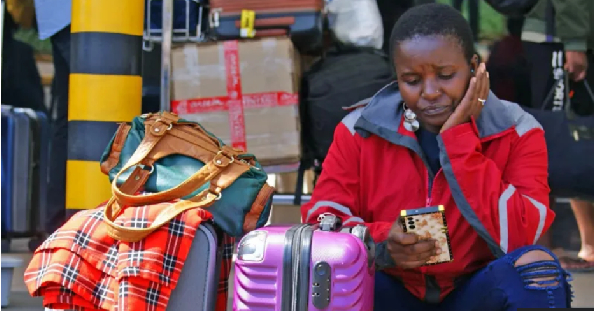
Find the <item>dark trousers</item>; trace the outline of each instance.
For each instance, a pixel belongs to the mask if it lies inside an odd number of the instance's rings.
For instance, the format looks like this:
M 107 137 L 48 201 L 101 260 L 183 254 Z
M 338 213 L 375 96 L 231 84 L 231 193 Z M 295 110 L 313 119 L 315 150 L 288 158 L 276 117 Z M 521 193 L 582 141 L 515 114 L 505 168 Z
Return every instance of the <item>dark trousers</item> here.
M 561 268 L 557 258 L 552 255 L 556 260 L 532 263 L 516 268 L 513 264 L 525 253 L 532 250 L 546 250 L 540 246 L 528 246 L 516 250 L 492 262 L 486 267 L 477 272 L 467 280 L 462 283 L 439 304 L 430 304 L 422 301 L 413 295 L 396 279 L 382 272 L 376 272 L 375 284 L 374 311 L 386 311 L 390 310 L 399 311 L 409 310 L 430 311 L 452 311 L 456 310 L 465 311 L 516 311 L 520 308 L 563 308 L 571 306 L 571 287 L 569 283 L 570 276 Z M 530 278 L 552 276 L 552 280 L 547 281 L 547 284 L 538 284 L 543 282 L 530 280 Z
M 66 214 L 66 170 L 68 135 L 68 101 L 69 85 L 70 63 L 70 52 L 71 40 L 70 27 L 67 27 L 51 37 L 53 53 L 53 60 L 55 72 L 54 76 L 52 93 L 55 118 L 52 124 L 52 133 L 50 145 L 50 158 L 47 219 L 45 228 L 48 233 L 52 233 L 61 226 L 65 222 Z
M 523 42 L 523 46 L 525 51 L 530 73 L 531 93 L 531 104 L 532 108 L 551 110 L 562 110 L 566 101 L 566 96 L 571 96 L 572 109 L 579 115 L 593 115 L 593 99 L 590 97 L 583 81 L 576 82 L 569 80 L 569 89 L 567 90 L 564 80 L 561 80 L 561 74 L 568 74 L 564 69 L 565 58 L 564 47 L 561 43 L 543 43 Z M 588 68 L 585 80 L 586 80 L 591 88 L 593 88 L 593 51 L 587 51 L 588 63 Z M 554 84 L 558 87 L 553 88 Z

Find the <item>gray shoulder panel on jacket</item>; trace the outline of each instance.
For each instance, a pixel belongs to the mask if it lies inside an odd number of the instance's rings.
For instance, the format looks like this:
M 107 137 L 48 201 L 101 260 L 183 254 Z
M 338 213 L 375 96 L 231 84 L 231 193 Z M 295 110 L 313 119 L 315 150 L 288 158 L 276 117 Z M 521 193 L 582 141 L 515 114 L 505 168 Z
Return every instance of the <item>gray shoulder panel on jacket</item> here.
M 354 127 L 357 121 L 361 115 L 363 110 L 365 109 L 364 107 L 360 107 L 355 109 L 348 114 L 343 118 L 341 122 L 343 123 L 353 136 L 356 132 L 356 131 Z
M 510 102 L 505 102 L 518 107 L 511 110 L 515 112 L 513 112 L 516 119 L 515 124 L 516 122 L 515 129 L 519 137 L 524 135 L 531 130 L 538 128 L 543 130 L 543 128 L 539 122 L 530 114 L 523 110 L 521 107 L 514 103 Z
M 502 100 L 500 101 L 505 108 L 507 113 L 510 117 L 515 127 L 515 130 L 519 136 L 523 136 L 529 131 L 537 128 L 542 129 L 541 124 L 530 114 L 525 111 L 517 104 L 509 101 Z
M 532 116 L 526 112 L 516 103 L 498 99 L 491 91 L 490 93 L 487 102 L 480 116 L 477 121 L 478 129 L 482 138 L 494 135 L 509 129 L 514 126 L 517 133 L 521 136 L 533 129 L 538 128 L 542 128 L 538 121 Z
M 370 98 L 366 98 L 350 106 L 346 107 L 342 107 L 342 109 L 348 111 L 352 111 L 356 109 L 357 108 L 363 107 L 367 105 L 368 105 L 372 98 L 373 97 L 368 97 Z

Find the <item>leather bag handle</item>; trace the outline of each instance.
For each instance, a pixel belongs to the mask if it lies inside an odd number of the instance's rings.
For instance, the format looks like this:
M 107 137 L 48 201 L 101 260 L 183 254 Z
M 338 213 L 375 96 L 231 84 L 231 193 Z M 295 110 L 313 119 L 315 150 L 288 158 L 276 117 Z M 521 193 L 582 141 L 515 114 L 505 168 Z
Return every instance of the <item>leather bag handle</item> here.
M 184 197 L 192 193 L 224 171 L 229 165 L 235 163 L 234 155 L 226 156 L 219 148 L 218 141 L 212 141 L 216 146 L 205 140 L 205 136 L 211 136 L 199 127 L 194 127 L 194 131 L 199 129 L 201 134 L 196 137 L 192 135 L 187 139 L 194 141 L 188 142 L 199 146 L 202 151 L 191 157 L 204 158 L 205 166 L 177 186 L 167 190 L 156 193 L 144 195 L 134 195 L 135 191 L 127 193 L 117 185 L 118 178 L 126 171 L 134 167 L 149 163 L 152 168 L 148 174 L 152 173 L 155 156 L 161 157 L 175 153 L 185 154 L 190 152 L 189 144 L 169 143 L 177 138 L 170 137 L 171 130 L 180 126 L 185 127 L 185 123 L 177 124 L 178 117 L 170 114 L 166 116 L 164 112 L 159 117 L 150 117 L 146 127 L 146 134 L 137 149 L 124 166 L 113 179 L 112 186 L 113 195 L 120 205 L 133 206 L 139 206 L 170 201 Z M 218 195 L 222 189 L 229 184 L 211 187 L 211 191 Z M 164 139 L 165 150 L 155 150 L 157 145 Z M 227 153 L 234 153 L 234 150 L 230 150 L 223 146 L 223 150 L 227 149 Z M 132 173 L 128 178 L 140 178 Z M 179 148 L 183 144 L 187 148 Z M 216 155 L 211 155 L 213 149 Z
M 192 193 L 214 178 L 222 172 L 229 164 L 233 163 L 233 159 L 227 159 L 220 151 L 215 158 L 180 184 L 170 189 L 156 193 L 143 195 L 139 195 L 127 194 L 118 187 L 117 182 L 119 176 L 124 172 L 132 167 L 140 165 L 140 163 L 129 163 L 113 178 L 112 189 L 113 195 L 120 205 L 135 206 L 139 206 L 170 201 L 184 197 Z M 221 189 L 209 189 L 218 195 Z M 130 178 L 137 178 L 132 173 Z
M 112 208 L 114 204 L 118 204 L 114 198 L 114 197 L 108 202 L 104 211 L 104 221 L 108 226 L 107 234 L 117 240 L 128 242 L 136 242 L 144 238 L 167 223 L 178 215 L 188 210 L 196 208 L 206 208 L 215 202 L 221 196 L 212 193 L 206 189 L 199 194 L 188 200 L 182 200 L 173 204 L 162 210 L 160 212 L 149 227 L 145 228 L 135 228 L 122 226 L 115 223 L 117 215 L 114 215 Z
M 162 210 L 149 227 L 145 228 L 132 228 L 116 224 L 115 221 L 124 206 L 128 205 L 127 202 L 132 202 L 139 205 L 154 204 L 161 202 L 171 201 L 191 193 L 221 173 L 231 162 L 224 161 L 218 166 L 220 153 L 211 161 L 179 185 L 171 189 L 156 194 L 137 196 L 131 194 L 136 192 L 145 182 L 150 174 L 147 170 L 143 175 L 138 174 L 141 170 L 138 166 L 119 189 L 116 184 L 118 177 L 128 169 L 138 165 L 150 152 L 152 148 L 160 138 L 151 138 L 143 141 L 127 163 L 114 178 L 112 184 L 113 195 L 104 208 L 104 221 L 108 226 L 108 234 L 115 239 L 128 242 L 139 241 L 184 211 L 195 208 L 205 208 L 209 206 L 221 197 L 220 189 L 216 190 L 209 188 L 188 200 L 182 200 Z M 120 194 L 121 201 L 117 200 Z

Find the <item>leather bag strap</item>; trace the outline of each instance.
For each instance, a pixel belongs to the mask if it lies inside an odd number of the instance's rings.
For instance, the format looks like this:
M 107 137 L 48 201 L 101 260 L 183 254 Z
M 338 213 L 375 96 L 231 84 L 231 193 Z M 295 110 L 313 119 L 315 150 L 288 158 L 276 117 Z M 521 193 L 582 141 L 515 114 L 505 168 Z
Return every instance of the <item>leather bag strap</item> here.
M 213 194 L 206 189 L 199 194 L 188 200 L 182 200 L 168 206 L 167 208 L 163 209 L 149 226 L 145 228 L 136 228 L 128 227 L 116 224 L 115 221 L 117 217 L 112 213 L 112 206 L 117 203 L 114 198 L 109 201 L 105 208 L 104 221 L 108 226 L 108 235 L 117 240 L 128 242 L 135 242 L 139 241 L 147 236 L 167 223 L 178 215 L 188 210 L 196 208 L 205 208 L 209 206 L 219 199 L 220 195 Z
M 235 161 L 233 156 L 227 157 L 221 150 L 217 151 L 215 156 L 213 152 L 204 149 L 201 156 L 206 162 L 205 166 L 180 184 L 170 189 L 156 193 L 144 195 L 133 195 L 139 188 L 132 191 L 123 191 L 117 184 L 120 176 L 128 170 L 136 166 L 139 167 L 145 164 L 153 164 L 157 155 L 159 158 L 175 153 L 184 153 L 183 149 L 190 149 L 189 144 L 192 142 L 184 143 L 187 148 L 183 148 L 181 143 L 167 143 L 162 145 L 166 146 L 165 150 L 154 150 L 161 140 L 165 141 L 179 139 L 170 136 L 169 132 L 176 126 L 178 126 L 176 117 L 162 113 L 159 118 L 153 118 L 150 124 L 146 128 L 146 133 L 142 141 L 134 153 L 123 167 L 115 176 L 112 183 L 112 189 L 113 195 L 121 206 L 139 206 L 170 201 L 184 197 L 192 193 L 217 176 L 226 168 Z M 217 150 L 219 146 L 213 146 L 205 141 L 200 140 L 191 143 L 200 146 L 209 145 Z M 132 173 L 124 184 L 136 184 L 128 179 L 140 177 Z M 211 191 L 218 195 L 222 189 L 218 187 L 211 187 Z M 208 136 L 207 132 L 201 131 L 201 136 Z M 152 165 L 149 175 L 153 172 L 154 167 Z
M 113 180 L 112 187 L 113 196 L 120 205 L 135 206 L 139 206 L 170 201 L 184 197 L 194 192 L 208 182 L 212 180 L 224 170 L 227 166 L 233 162 L 226 158 L 222 154 L 218 154 L 214 158 L 203 167 L 180 184 L 170 189 L 156 193 L 141 195 L 135 195 L 131 193 L 127 193 L 121 189 L 117 184 L 118 177 L 125 171 L 132 167 L 139 165 L 141 163 L 129 163 L 117 174 Z M 212 187 L 208 189 L 218 195 L 222 189 L 216 187 Z M 129 178 L 137 178 L 132 173 Z M 134 192 L 138 190 L 137 188 Z

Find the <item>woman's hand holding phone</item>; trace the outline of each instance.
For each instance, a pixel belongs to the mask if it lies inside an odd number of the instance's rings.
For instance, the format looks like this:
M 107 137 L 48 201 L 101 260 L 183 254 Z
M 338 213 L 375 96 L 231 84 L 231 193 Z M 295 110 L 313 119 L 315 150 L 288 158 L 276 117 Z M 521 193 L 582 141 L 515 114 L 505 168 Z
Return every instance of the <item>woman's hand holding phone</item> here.
M 389 233 L 387 241 L 387 248 L 396 265 L 404 269 L 409 269 L 419 267 L 423 265 L 433 257 L 440 254 L 441 250 L 435 239 L 419 239 L 417 235 L 409 233 L 405 233 L 401 225 L 396 221 L 392 227 Z

